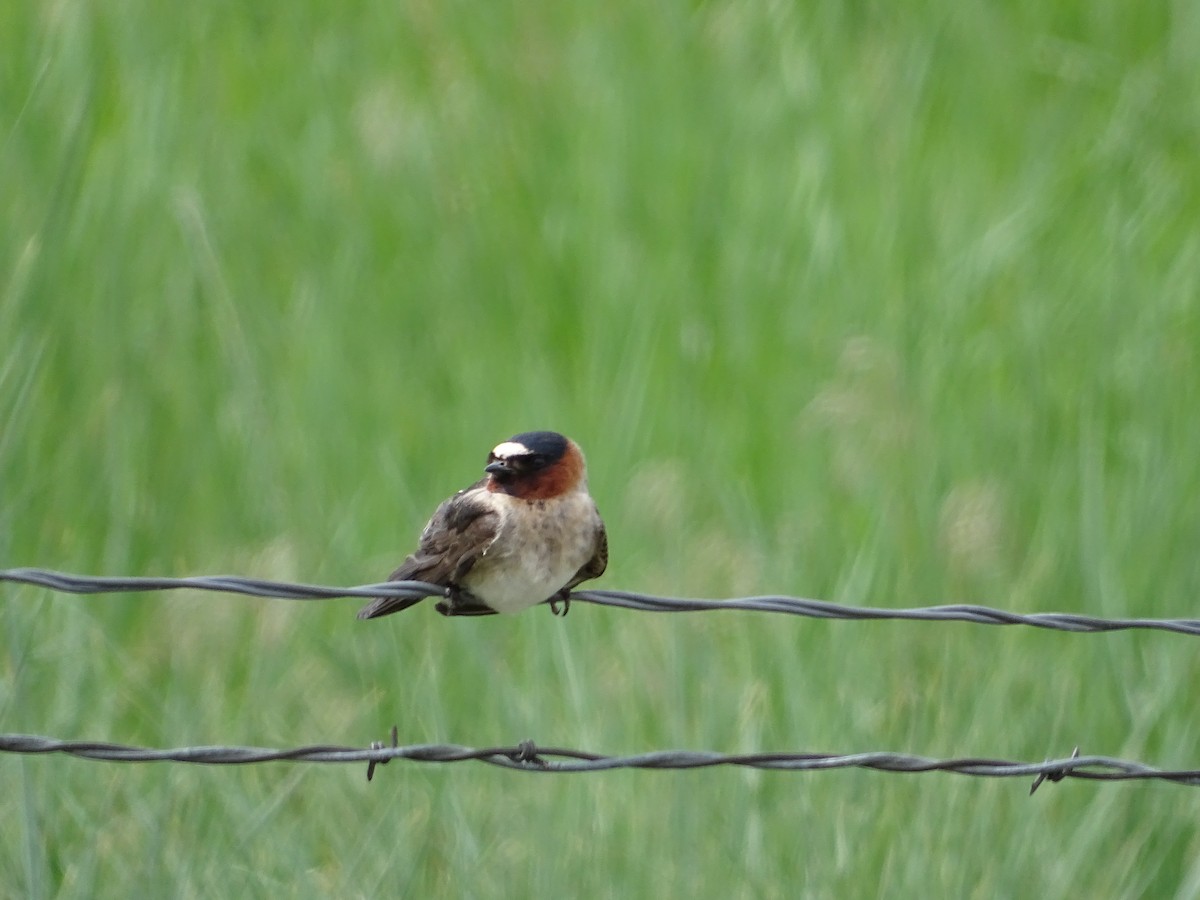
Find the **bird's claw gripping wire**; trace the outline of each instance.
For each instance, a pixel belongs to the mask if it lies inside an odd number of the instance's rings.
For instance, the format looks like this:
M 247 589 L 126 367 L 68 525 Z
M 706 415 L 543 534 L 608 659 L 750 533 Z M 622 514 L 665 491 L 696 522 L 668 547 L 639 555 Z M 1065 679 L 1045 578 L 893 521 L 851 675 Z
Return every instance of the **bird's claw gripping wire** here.
M 567 588 L 563 588 L 547 600 L 550 606 L 553 615 L 557 616 L 561 615 L 565 617 L 568 614 L 570 605 L 570 590 Z M 558 604 L 561 599 L 563 605 L 562 610 L 560 615 Z

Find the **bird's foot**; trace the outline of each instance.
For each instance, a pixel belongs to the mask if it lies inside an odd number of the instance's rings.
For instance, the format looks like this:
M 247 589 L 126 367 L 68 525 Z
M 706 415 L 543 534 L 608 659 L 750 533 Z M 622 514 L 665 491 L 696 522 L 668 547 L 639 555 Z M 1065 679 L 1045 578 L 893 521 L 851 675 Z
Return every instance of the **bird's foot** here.
M 547 600 L 554 616 L 566 616 L 569 611 L 570 601 L 570 589 L 565 587 Z M 561 613 L 559 612 L 558 603 L 561 599 L 563 605 Z
M 479 616 L 496 614 L 495 610 L 488 606 L 464 588 L 448 587 L 445 593 L 445 599 L 439 601 L 435 606 L 436 611 L 445 616 Z

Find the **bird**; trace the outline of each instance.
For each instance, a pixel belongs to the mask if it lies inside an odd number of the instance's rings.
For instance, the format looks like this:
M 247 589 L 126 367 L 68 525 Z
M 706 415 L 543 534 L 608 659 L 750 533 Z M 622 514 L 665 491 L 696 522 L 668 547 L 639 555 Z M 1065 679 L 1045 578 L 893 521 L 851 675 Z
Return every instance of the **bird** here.
M 519 433 L 495 446 L 488 455 L 483 478 L 440 504 L 420 535 L 417 549 L 391 574 L 389 581 L 417 580 L 445 587 L 445 597 L 434 608 L 444 615 L 486 615 L 517 612 L 546 601 L 557 616 L 559 599 L 563 602 L 563 616 L 569 609 L 569 592 L 583 581 L 599 577 L 607 567 L 608 549 L 605 525 L 588 490 L 585 458 L 577 443 L 553 430 Z M 371 619 L 408 609 L 424 598 L 381 597 L 359 610 L 358 619 Z

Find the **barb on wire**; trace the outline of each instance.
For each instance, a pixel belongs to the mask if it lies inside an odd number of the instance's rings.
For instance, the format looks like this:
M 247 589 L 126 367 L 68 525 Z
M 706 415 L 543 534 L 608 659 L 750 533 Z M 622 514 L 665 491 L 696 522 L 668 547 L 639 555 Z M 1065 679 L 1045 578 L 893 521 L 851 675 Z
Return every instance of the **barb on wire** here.
M 1039 774 L 1031 786 L 1029 792 L 1030 795 L 1034 794 L 1044 781 L 1059 782 L 1069 775 L 1069 770 L 1060 768 L 1052 771 L 1046 771 Z M 1078 746 L 1076 746 L 1071 756 L 1072 760 L 1078 759 L 1080 755 Z M 393 731 L 393 739 L 395 739 L 396 730 L 394 726 Z M 370 780 L 370 770 L 368 773 L 368 780 Z
M 105 742 L 59 740 L 35 735 L 0 734 L 0 752 L 27 754 L 65 754 L 86 759 L 120 762 L 150 762 L 167 761 L 211 765 L 241 765 L 274 761 L 329 763 L 369 763 L 371 775 L 375 766 L 397 759 L 431 763 L 477 762 L 520 771 L 566 773 L 596 772 L 618 769 L 686 770 L 727 766 L 778 771 L 823 771 L 856 768 L 903 774 L 942 772 L 978 777 L 1035 778 L 1057 781 L 1067 778 L 1095 781 L 1159 780 L 1187 786 L 1200 786 L 1200 770 L 1162 770 L 1137 762 L 1101 756 L 1082 756 L 1032 763 L 983 758 L 940 759 L 890 752 L 843 754 L 780 752 L 729 754 L 705 751 L 655 751 L 626 755 L 608 755 L 560 747 L 541 747 L 528 740 L 515 746 L 478 748 L 452 744 L 397 745 L 376 741 L 366 748 L 320 745 L 286 749 L 228 746 L 199 746 L 165 749 L 156 749 Z
M 900 609 L 846 606 L 819 600 L 782 596 L 761 596 L 720 600 L 660 597 L 633 592 L 602 590 L 584 590 L 571 592 L 569 600 L 647 612 L 690 612 L 734 610 L 782 613 L 816 618 L 854 620 L 959 621 L 990 625 L 1021 625 L 1072 632 L 1087 633 L 1134 629 L 1157 630 L 1200 636 L 1200 619 L 1163 619 L 1141 618 L 1107 619 L 1087 615 L 1064 613 L 1013 613 L 977 605 L 959 604 Z M 385 582 L 352 587 L 333 587 L 230 576 L 203 576 L 179 578 L 82 576 L 36 568 L 0 569 L 0 580 L 35 585 L 63 592 L 84 594 L 185 589 L 215 591 L 291 600 L 322 600 L 349 597 L 364 598 L 445 596 L 444 587 L 417 581 Z

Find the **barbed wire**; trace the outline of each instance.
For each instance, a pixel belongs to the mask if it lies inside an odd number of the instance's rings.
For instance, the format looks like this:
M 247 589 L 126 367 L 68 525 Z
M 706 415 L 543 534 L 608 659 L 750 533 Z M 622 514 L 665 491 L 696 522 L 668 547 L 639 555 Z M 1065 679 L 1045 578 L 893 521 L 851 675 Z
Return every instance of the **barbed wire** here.
M 1127 618 L 1109 619 L 1073 613 L 1014 613 L 979 605 L 954 604 L 915 608 L 852 607 L 814 599 L 772 595 L 717 600 L 654 596 L 635 592 L 604 590 L 579 590 L 571 592 L 570 601 L 641 611 L 667 613 L 730 610 L 782 613 L 814 618 L 848 620 L 959 621 L 989 625 L 1019 625 L 1079 633 L 1090 633 L 1137 629 L 1165 631 L 1200 637 L 1200 620 L 1179 618 Z M 63 592 L 82 594 L 157 591 L 185 589 L 223 592 L 291 600 L 323 600 L 347 597 L 363 598 L 396 597 L 420 598 L 446 595 L 443 587 L 419 581 L 386 582 L 350 587 L 335 587 L 257 579 L 229 575 L 174 578 L 84 576 L 36 568 L 0 569 L 0 580 L 41 586 Z
M 395 759 L 440 763 L 472 761 L 523 771 L 590 772 L 618 769 L 689 769 L 729 766 L 767 770 L 810 771 L 859 768 L 896 773 L 943 772 L 980 777 L 1035 777 L 1030 794 L 1045 780 L 1077 779 L 1107 781 L 1156 779 L 1191 786 L 1200 786 L 1200 770 L 1162 770 L 1137 762 L 1101 756 L 1080 756 L 1034 763 L 985 758 L 940 759 L 890 752 L 872 752 L 852 754 L 782 753 L 725 754 L 708 751 L 655 751 L 630 755 L 609 755 L 557 747 L 539 748 L 529 740 L 512 747 L 473 748 L 454 744 L 398 745 L 394 727 L 390 746 L 376 741 L 368 748 L 316 745 L 287 749 L 228 746 L 203 746 L 157 749 L 106 742 L 66 741 L 33 735 L 0 734 L 0 752 L 28 754 L 60 753 L 88 759 L 124 762 L 170 761 L 211 765 L 281 761 L 368 764 L 368 780 L 377 766 Z M 780 596 L 765 596 L 718 600 L 660 597 L 631 592 L 589 590 L 572 592 L 571 600 L 645 611 L 670 612 L 740 609 L 852 620 L 893 619 L 924 621 L 966 621 L 981 624 L 1018 624 L 1076 632 L 1091 632 L 1141 628 L 1200 635 L 1200 621 L 1180 619 L 1106 619 L 1062 613 L 1016 614 L 970 604 L 894 610 L 843 606 L 822 601 Z M 216 591 L 292 600 L 403 596 L 416 598 L 443 595 L 442 587 L 422 582 L 389 582 L 351 587 L 333 587 L 228 576 L 205 576 L 181 578 L 80 576 L 43 569 L 23 568 L 0 571 L 0 580 L 35 585 L 77 594 L 187 589 Z
M 28 734 L 0 734 L 0 752 L 23 754 L 63 754 L 91 760 L 118 762 L 173 762 L 210 765 L 242 765 L 279 761 L 325 763 L 369 763 L 368 779 L 376 766 L 398 759 L 430 763 L 476 762 L 519 771 L 557 773 L 599 772 L 620 769 L 657 770 L 688 770 L 725 766 L 775 771 L 824 771 L 853 768 L 900 774 L 942 772 L 976 777 L 1017 778 L 1036 777 L 1031 793 L 1045 780 L 1060 781 L 1066 778 L 1094 781 L 1160 780 L 1179 785 L 1200 786 L 1200 770 L 1162 770 L 1138 762 L 1102 756 L 1079 756 L 1077 747 L 1073 757 L 1034 763 L 975 757 L 944 759 L 889 752 L 842 754 L 794 752 L 769 752 L 730 754 L 706 751 L 667 750 L 625 755 L 610 755 L 559 747 L 541 747 L 528 740 L 513 746 L 475 748 L 454 744 L 397 745 L 394 727 L 391 745 L 376 741 L 369 748 L 331 745 L 315 745 L 284 749 L 232 746 L 198 746 L 158 749 L 107 742 L 61 740 Z

